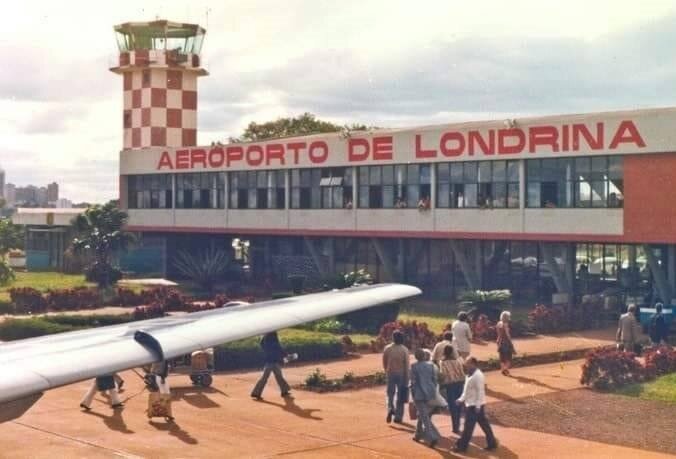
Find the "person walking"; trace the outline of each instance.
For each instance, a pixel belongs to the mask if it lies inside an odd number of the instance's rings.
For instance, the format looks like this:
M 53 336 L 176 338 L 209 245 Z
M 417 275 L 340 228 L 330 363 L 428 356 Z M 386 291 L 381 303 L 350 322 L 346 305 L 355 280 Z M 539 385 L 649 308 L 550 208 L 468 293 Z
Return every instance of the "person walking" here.
M 281 366 L 283 364 L 286 353 L 280 344 L 278 336 L 276 332 L 270 332 L 263 336 L 260 343 L 264 353 L 264 370 L 262 376 L 256 384 L 250 396 L 257 400 L 261 400 L 263 391 L 272 372 L 280 389 L 282 398 L 290 395 L 290 387 L 283 376 Z
M 510 375 L 509 369 L 511 368 L 512 361 L 515 351 L 511 336 L 511 331 L 510 327 L 511 315 L 510 311 L 503 311 L 500 315 L 500 320 L 496 326 L 497 339 L 496 340 L 500 362 L 501 370 L 502 374 L 506 376 Z
M 627 352 L 637 352 L 640 338 L 641 327 L 636 317 L 636 304 L 630 304 L 627 309 L 626 313 L 621 315 L 618 325 L 616 336 L 618 347 Z
M 658 302 L 655 306 L 656 312 L 651 316 L 650 323 L 650 338 L 653 345 L 656 346 L 668 341 L 669 328 L 663 314 L 663 304 Z
M 471 349 L 472 332 L 468 320 L 469 320 L 467 312 L 461 311 L 458 315 L 458 319 L 453 324 L 451 328 L 453 336 L 452 344 L 458 355 L 464 359 L 465 359 L 470 355 Z
M 438 342 L 434 347 L 432 351 L 431 360 L 439 367 L 440 364 L 444 357 L 445 348 L 451 345 L 454 337 L 453 333 L 450 331 L 445 331 L 442 337 L 442 341 Z
M 498 442 L 495 437 L 489 422 L 485 415 L 485 377 L 481 370 L 478 369 L 476 359 L 471 357 L 466 360 L 465 364 L 467 375 L 461 396 L 457 399 L 456 404 L 465 406 L 466 410 L 464 426 L 462 434 L 453 449 L 454 452 L 464 453 L 467 449 L 477 423 L 485 434 L 487 443 L 486 450 L 493 450 L 498 448 Z
M 430 404 L 435 401 L 438 388 L 437 387 L 438 369 L 433 363 L 427 360 L 426 353 L 423 349 L 419 348 L 414 353 L 416 361 L 411 367 L 410 372 L 412 397 L 414 401 L 418 416 L 416 428 L 413 440 L 418 441 L 424 438 L 430 447 L 434 448 L 439 441 L 440 435 L 437 429 L 432 422 Z
M 409 366 L 409 352 L 407 348 L 404 344 L 404 334 L 397 330 L 393 332 L 393 342 L 384 348 L 382 363 L 387 382 L 387 409 L 386 422 L 390 423 L 393 417 L 395 423 L 403 423 L 404 406 L 408 398 Z
M 118 389 L 114 375 L 113 373 L 108 375 L 104 375 L 96 378 L 84 396 L 80 403 L 80 407 L 86 411 L 91 410 L 91 405 L 97 391 L 108 394 L 110 399 L 111 407 L 115 409 L 123 407 L 123 404 L 119 398 Z
M 452 432 L 456 434 L 460 434 L 460 429 L 461 407 L 454 402 L 462 395 L 465 377 L 464 373 L 463 360 L 457 356 L 453 346 L 449 345 L 444 350 L 444 358 L 441 362 L 440 367 L 440 377 L 443 394 L 446 399 L 450 413 L 452 422 Z

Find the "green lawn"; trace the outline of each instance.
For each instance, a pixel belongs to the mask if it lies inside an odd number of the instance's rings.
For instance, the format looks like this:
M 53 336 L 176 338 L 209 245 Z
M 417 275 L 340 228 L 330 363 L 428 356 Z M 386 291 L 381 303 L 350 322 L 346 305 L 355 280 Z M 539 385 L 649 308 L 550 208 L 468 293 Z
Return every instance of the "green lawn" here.
M 13 288 L 30 287 L 42 291 L 46 291 L 52 289 L 58 289 L 71 288 L 83 286 L 95 286 L 93 284 L 86 282 L 83 275 L 78 275 L 64 274 L 56 272 L 17 272 L 15 281 L 11 284 L 0 288 L 0 303 L 10 301 L 9 294 L 9 289 Z
M 640 398 L 646 400 L 653 400 L 672 403 L 676 403 L 676 373 L 672 373 L 661 377 L 653 381 L 646 383 L 630 385 L 619 390 L 618 392 L 623 395 Z

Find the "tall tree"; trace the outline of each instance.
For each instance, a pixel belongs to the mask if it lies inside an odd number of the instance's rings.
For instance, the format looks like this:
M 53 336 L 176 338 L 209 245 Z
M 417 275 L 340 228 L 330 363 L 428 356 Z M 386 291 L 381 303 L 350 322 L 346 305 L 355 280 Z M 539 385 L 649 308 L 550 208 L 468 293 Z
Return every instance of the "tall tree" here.
M 368 126 L 359 124 L 345 125 L 340 125 L 318 119 L 312 114 L 307 112 L 294 117 L 279 118 L 275 120 L 262 123 L 251 122 L 240 137 L 230 137 L 229 141 L 233 143 L 268 140 L 266 139 L 322 133 L 337 132 L 345 130 L 351 131 L 358 130 L 367 130 Z
M 77 235 L 72 242 L 73 252 L 91 255 L 93 263 L 87 267 L 85 272 L 87 280 L 98 283 L 99 287 L 104 288 L 112 285 L 121 278 L 121 271 L 112 265 L 112 256 L 117 252 L 127 249 L 134 239 L 132 234 L 122 230 L 128 221 L 128 215 L 117 207 L 113 201 L 106 204 L 90 206 L 85 212 L 77 216 L 72 223 Z
M 23 226 L 14 224 L 7 218 L 0 218 L 0 260 L 12 249 L 21 249 L 24 245 L 24 233 Z

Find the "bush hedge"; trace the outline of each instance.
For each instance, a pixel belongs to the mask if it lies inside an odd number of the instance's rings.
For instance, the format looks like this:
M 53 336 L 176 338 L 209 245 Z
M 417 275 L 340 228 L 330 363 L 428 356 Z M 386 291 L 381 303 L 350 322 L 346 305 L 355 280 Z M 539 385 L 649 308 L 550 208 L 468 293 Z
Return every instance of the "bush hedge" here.
M 378 334 L 381 328 L 384 324 L 396 321 L 399 314 L 400 307 L 398 303 L 389 303 L 352 312 L 338 316 L 337 320 L 343 322 L 349 326 L 351 330 L 359 333 Z
M 298 353 L 298 362 L 323 360 L 341 357 L 343 353 L 343 346 L 339 337 L 322 333 L 310 333 L 304 332 L 279 337 L 287 353 Z M 219 346 L 215 349 L 214 356 L 216 370 L 228 370 L 244 368 L 255 368 L 264 366 L 264 359 L 263 352 L 260 346 L 260 337 L 253 337 Z
M 10 319 L 6 320 L 0 324 L 0 340 L 5 341 L 10 341 L 35 337 L 71 331 L 102 326 L 119 324 L 128 322 L 132 320 L 132 316 L 128 314 L 123 315 L 96 315 L 90 316 L 58 315 L 34 317 L 25 319 Z

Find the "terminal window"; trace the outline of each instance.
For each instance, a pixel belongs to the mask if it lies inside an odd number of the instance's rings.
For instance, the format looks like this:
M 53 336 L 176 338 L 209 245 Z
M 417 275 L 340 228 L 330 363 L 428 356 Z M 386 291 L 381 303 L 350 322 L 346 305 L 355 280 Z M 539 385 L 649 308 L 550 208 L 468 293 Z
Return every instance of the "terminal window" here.
M 131 175 L 127 176 L 127 190 L 128 208 L 133 209 L 163 209 L 172 208 L 172 174 L 146 174 L 144 175 Z
M 499 161 L 461 162 L 441 163 L 437 165 L 437 207 L 444 208 L 519 208 L 519 161 Z
M 424 200 L 429 200 L 431 196 L 431 166 L 426 164 L 411 164 L 407 165 L 369 166 L 359 167 L 358 172 L 359 194 L 359 208 L 417 208 L 419 203 Z
M 325 209 L 348 208 L 352 207 L 353 182 L 351 168 L 336 168 L 308 169 L 295 169 L 291 171 L 290 187 L 291 191 L 291 208 L 298 209 Z
M 230 208 L 237 209 L 285 209 L 285 171 L 277 170 L 272 171 L 245 171 L 231 172 L 229 175 L 229 202 Z
M 584 208 L 612 208 L 623 207 L 623 175 L 622 158 L 618 156 L 596 156 L 590 157 L 543 159 L 528 160 L 526 164 L 527 196 L 527 206 L 533 208 L 556 208 L 560 207 L 569 208 L 573 207 Z
M 191 209 L 223 209 L 225 204 L 224 199 L 224 173 L 220 172 L 212 172 L 208 173 L 189 173 L 176 175 L 176 208 Z

